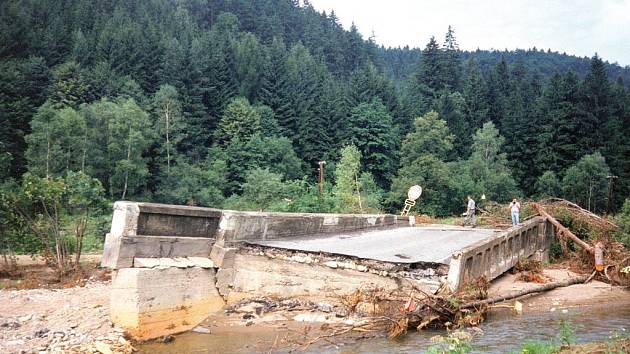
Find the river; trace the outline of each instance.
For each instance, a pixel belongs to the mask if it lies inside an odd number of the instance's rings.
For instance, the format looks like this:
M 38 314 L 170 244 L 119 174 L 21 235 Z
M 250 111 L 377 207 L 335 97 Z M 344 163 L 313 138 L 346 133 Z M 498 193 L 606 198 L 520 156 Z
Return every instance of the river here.
M 471 341 L 475 353 L 507 353 L 518 350 L 524 341 L 544 341 L 558 336 L 561 319 L 569 321 L 574 329 L 577 342 L 604 341 L 615 335 L 630 336 L 630 303 L 625 302 L 614 306 L 605 304 L 595 306 L 545 312 L 534 312 L 516 315 L 506 310 L 493 312 L 480 327 L 484 333 Z M 251 353 L 268 352 L 277 334 L 269 331 L 250 333 L 237 332 L 219 335 L 211 334 L 187 333 L 176 336 L 176 340 L 170 344 L 149 343 L 138 346 L 140 353 L 168 354 L 173 353 Z M 341 346 L 319 342 L 317 346 L 310 347 L 305 353 L 343 353 L 347 354 L 362 353 L 422 353 L 432 344 L 429 338 L 445 332 L 433 331 L 424 331 L 419 333 L 411 332 L 403 339 L 391 341 L 386 338 L 375 338 L 356 341 Z M 275 352 L 290 352 L 286 349 Z

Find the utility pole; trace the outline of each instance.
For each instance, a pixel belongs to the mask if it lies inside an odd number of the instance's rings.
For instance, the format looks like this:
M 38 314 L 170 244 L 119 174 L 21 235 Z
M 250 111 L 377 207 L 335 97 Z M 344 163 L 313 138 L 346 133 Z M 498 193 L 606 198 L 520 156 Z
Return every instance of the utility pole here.
M 318 167 L 319 174 L 318 178 L 319 190 L 320 195 L 323 195 L 324 175 L 324 164 L 327 162 L 323 161 L 318 161 L 319 169 Z
M 608 195 L 607 206 L 607 210 L 606 214 L 609 215 L 612 209 L 614 179 L 618 178 L 618 176 L 610 175 L 607 176 L 608 182 Z

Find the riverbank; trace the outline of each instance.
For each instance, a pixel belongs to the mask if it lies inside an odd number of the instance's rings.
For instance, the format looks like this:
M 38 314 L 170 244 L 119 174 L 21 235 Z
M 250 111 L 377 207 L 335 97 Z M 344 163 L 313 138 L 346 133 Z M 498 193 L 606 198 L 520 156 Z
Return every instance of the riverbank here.
M 204 350 L 212 352 L 251 352 L 288 351 L 298 349 L 319 350 L 358 346 L 373 340 L 386 340 L 383 331 L 351 331 L 339 337 L 329 337 L 336 326 L 355 323 L 362 318 L 348 317 L 329 304 L 292 302 L 284 303 L 278 302 L 274 304 L 250 303 L 232 307 L 229 311 L 210 317 L 193 331 L 142 344 L 133 344 L 143 353 L 176 353 Z M 5 289 L 0 291 L 0 353 L 39 352 L 95 353 L 110 350 L 117 352 L 131 352 L 131 344 L 125 338 L 122 330 L 114 327 L 109 319 L 109 301 L 111 281 L 89 278 L 78 286 L 69 288 Z M 594 280 L 586 284 L 579 284 L 539 294 L 528 295 L 518 299 L 523 305 L 523 315 L 519 315 L 504 307 L 497 307 L 490 312 L 489 317 L 500 316 L 502 321 L 520 321 L 525 316 L 540 314 L 572 314 L 589 307 L 630 308 L 630 291 Z M 518 275 L 508 273 L 494 280 L 489 289 L 489 296 L 519 291 L 537 284 L 518 280 Z M 577 275 L 565 269 L 552 268 L 543 270 L 543 275 L 553 281 L 566 279 Z M 513 300 L 502 305 L 513 304 Z M 30 267 L 34 264 L 22 264 Z
M 517 300 L 524 304 L 523 311 L 554 311 L 580 307 L 607 304 L 611 306 L 622 305 L 630 306 L 630 291 L 621 287 L 613 286 L 595 279 L 586 284 L 577 284 L 567 287 L 561 287 L 545 292 L 526 295 Z M 519 280 L 519 274 L 506 273 L 493 281 L 488 290 L 488 296 L 491 297 L 533 288 L 540 284 Z M 563 281 L 578 276 L 578 274 L 566 269 L 552 267 L 542 270 L 542 275 L 550 281 Z

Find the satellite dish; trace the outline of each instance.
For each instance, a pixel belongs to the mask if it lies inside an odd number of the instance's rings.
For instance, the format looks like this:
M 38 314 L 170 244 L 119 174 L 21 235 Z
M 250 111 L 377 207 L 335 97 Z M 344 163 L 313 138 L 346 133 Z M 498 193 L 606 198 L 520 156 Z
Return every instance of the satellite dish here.
M 422 188 L 418 185 L 413 185 L 415 186 L 410 187 L 407 195 L 409 200 L 415 201 L 416 200 L 421 196 L 422 192 Z

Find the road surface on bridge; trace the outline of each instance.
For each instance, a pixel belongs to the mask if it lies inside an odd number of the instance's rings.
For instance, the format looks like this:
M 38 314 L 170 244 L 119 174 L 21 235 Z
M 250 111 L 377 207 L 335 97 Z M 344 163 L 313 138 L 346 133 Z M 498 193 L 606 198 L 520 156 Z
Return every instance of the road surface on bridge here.
M 395 263 L 434 263 L 449 264 L 452 254 L 457 251 L 491 236 L 501 230 L 491 229 L 465 228 L 446 225 L 438 225 L 434 226 L 414 227 L 405 227 L 330 235 L 312 236 L 305 238 L 286 238 L 282 239 L 249 241 L 249 243 L 263 246 L 294 250 L 313 252 L 322 252 Z

